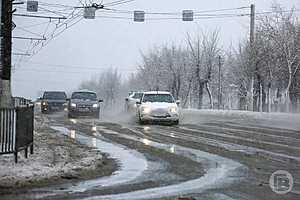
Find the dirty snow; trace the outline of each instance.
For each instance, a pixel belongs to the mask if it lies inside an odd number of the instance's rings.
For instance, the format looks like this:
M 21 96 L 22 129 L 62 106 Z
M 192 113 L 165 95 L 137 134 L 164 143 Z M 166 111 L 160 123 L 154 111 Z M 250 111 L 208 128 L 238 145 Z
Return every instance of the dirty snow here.
M 35 142 L 34 145 L 34 155 L 28 155 L 28 159 L 24 159 L 24 152 L 19 153 L 18 163 L 15 165 L 13 154 L 1 155 L 0 158 L 0 192 L 2 188 L 20 187 L 33 185 L 39 182 L 55 180 L 74 178 L 78 178 L 80 170 L 93 170 L 102 164 L 102 155 L 100 152 L 79 144 L 65 136 L 59 135 L 52 130 L 45 127 L 40 127 L 36 125 L 40 130 L 34 133 Z

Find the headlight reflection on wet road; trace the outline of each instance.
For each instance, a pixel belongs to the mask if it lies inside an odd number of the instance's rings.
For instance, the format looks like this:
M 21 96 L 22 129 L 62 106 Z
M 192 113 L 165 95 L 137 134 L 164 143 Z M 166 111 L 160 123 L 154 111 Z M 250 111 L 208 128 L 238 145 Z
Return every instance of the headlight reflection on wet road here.
M 146 145 L 148 146 L 151 145 L 152 142 L 149 140 L 144 138 L 143 140 L 142 138 L 142 142 Z
M 77 138 L 76 137 L 76 131 L 75 130 L 71 130 L 70 133 L 70 137 L 73 139 Z

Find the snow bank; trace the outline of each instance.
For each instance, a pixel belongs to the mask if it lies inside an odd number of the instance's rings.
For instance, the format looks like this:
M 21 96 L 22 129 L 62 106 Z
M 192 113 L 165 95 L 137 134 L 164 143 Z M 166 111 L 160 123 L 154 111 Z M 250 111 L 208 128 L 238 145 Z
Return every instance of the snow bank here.
M 94 170 L 102 165 L 102 155 L 100 152 L 86 146 L 79 144 L 65 136 L 56 133 L 55 131 L 43 126 L 34 134 L 34 155 L 29 154 L 28 159 L 25 159 L 23 152 L 19 152 L 19 160 L 17 164 L 14 163 L 14 159 L 12 154 L 8 155 L 0 155 L 0 192 L 6 188 L 12 188 L 37 185 L 40 186 L 48 182 L 51 183 L 68 179 L 72 179 L 83 178 L 80 173 L 85 172 L 90 170 Z

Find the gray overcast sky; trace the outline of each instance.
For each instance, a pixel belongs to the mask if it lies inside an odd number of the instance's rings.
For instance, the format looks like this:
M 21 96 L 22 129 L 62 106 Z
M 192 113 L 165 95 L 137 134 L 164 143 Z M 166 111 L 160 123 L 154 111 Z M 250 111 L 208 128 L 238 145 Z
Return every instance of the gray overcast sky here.
M 135 71 L 136 67 L 140 61 L 140 50 L 145 51 L 152 47 L 170 43 L 183 44 L 187 32 L 195 33 L 197 30 L 210 31 L 217 29 L 220 31 L 220 43 L 226 49 L 231 43 L 235 45 L 248 35 L 249 25 L 249 17 L 239 17 L 237 18 L 209 19 L 204 20 L 200 19 L 193 22 L 183 22 L 180 20 L 146 21 L 145 23 L 135 23 L 131 20 L 97 18 L 93 20 L 83 20 L 66 31 L 46 46 L 30 59 L 24 57 L 21 61 L 19 56 L 13 56 L 14 68 L 12 86 L 14 96 L 22 96 L 32 98 L 36 98 L 39 91 L 50 90 L 60 90 L 71 91 L 77 87 L 81 80 L 85 80 L 111 66 L 118 68 L 121 73 L 125 76 Z M 257 12 L 270 10 L 273 0 L 211 0 L 207 1 L 203 0 L 137 0 L 127 4 L 113 7 L 117 9 L 128 10 L 143 10 L 150 12 L 180 12 L 185 9 L 191 9 L 196 11 L 227 8 L 233 8 L 245 6 L 255 3 Z M 17 24 L 17 28 L 13 32 L 14 36 L 21 36 L 40 37 L 47 27 L 47 21 L 44 19 L 36 19 L 20 17 L 14 17 L 13 21 Z M 13 52 L 25 52 L 30 42 L 27 41 L 13 40 Z M 276 2 L 288 9 L 294 6 L 300 8 L 300 0 L 277 0 Z M 75 6 L 80 4 L 78 0 L 44 0 L 41 2 L 66 4 Z M 46 23 L 40 26 L 25 27 L 32 24 L 42 23 Z M 236 11 L 236 13 L 249 13 L 248 9 L 240 11 Z M 104 4 L 115 0 L 104 0 Z M 18 13 L 24 12 L 22 8 L 19 8 Z M 102 15 L 101 11 L 97 11 L 97 15 Z M 53 25 L 48 27 L 50 31 Z M 44 15 L 50 15 L 50 13 Z

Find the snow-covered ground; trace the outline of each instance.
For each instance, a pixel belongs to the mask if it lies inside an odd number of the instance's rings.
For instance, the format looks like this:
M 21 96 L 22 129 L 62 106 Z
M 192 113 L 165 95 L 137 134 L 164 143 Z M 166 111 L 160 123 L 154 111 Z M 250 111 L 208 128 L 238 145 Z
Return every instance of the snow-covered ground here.
M 83 172 L 90 171 L 102 166 L 103 158 L 100 152 L 86 146 L 79 144 L 66 136 L 59 134 L 47 127 L 46 123 L 40 121 L 35 123 L 36 130 L 34 134 L 34 155 L 29 154 L 28 159 L 24 159 L 24 153 L 20 151 L 17 165 L 14 162 L 14 158 L 12 154 L 0 156 L 0 189 L 20 187 L 35 185 L 42 185 L 47 182 L 54 183 L 52 182 L 61 181 L 66 179 L 79 178 L 85 178 L 81 176 Z

